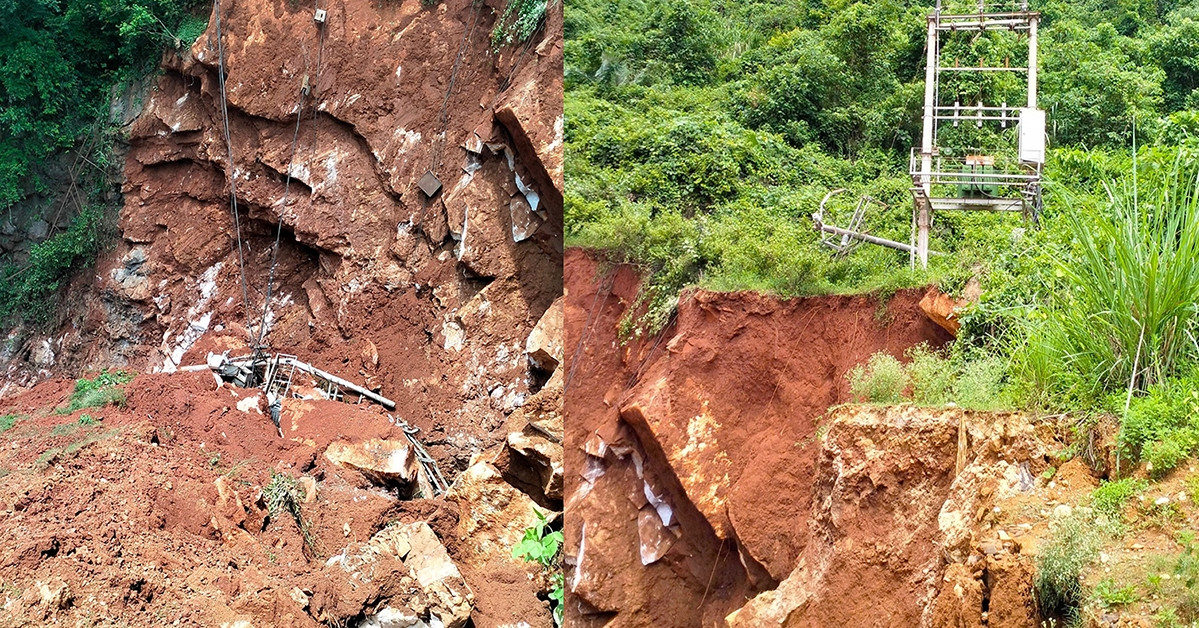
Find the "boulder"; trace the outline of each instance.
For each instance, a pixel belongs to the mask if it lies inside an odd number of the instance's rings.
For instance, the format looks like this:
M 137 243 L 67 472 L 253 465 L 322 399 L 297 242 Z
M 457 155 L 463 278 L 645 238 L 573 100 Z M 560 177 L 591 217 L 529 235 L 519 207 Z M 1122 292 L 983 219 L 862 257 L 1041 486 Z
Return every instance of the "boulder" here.
M 330 444 L 325 452 L 326 458 L 342 467 L 354 469 L 376 484 L 399 489 L 410 494 L 417 485 L 419 476 L 419 465 L 413 448 L 407 440 L 398 440 L 373 439 L 357 443 L 341 441 Z
M 321 622 L 343 622 L 357 615 L 366 615 L 364 626 L 376 626 L 382 628 L 440 626 L 447 628 L 462 628 L 470 618 L 474 597 L 458 569 L 432 529 L 424 522 L 388 525 L 365 542 L 352 544 L 326 562 L 324 573 L 332 586 L 317 592 L 310 600 L 314 616 Z
M 550 500 L 563 500 L 563 459 L 564 451 L 561 444 L 553 442 L 534 429 L 526 429 L 525 431 L 509 433 L 507 440 L 508 447 L 526 462 L 526 466 L 537 478 L 540 491 Z
M 563 319 L 564 315 L 563 297 L 558 297 L 544 313 L 529 335 L 526 341 L 526 352 L 532 365 L 544 371 L 553 372 L 562 361 L 564 349 Z
M 497 468 L 489 462 L 477 459 L 455 481 L 445 498 L 458 503 L 460 512 L 458 531 L 462 549 L 461 558 L 464 563 L 479 566 L 495 559 L 512 561 L 522 565 L 522 560 L 512 557 L 512 549 L 522 538 L 526 530 L 539 522 L 538 514 L 547 512 L 536 505 L 531 498 L 507 482 Z
M 931 287 L 919 303 L 921 310 L 934 322 L 956 337 L 962 324 L 956 317 L 956 310 L 967 304 L 965 301 L 956 299 Z

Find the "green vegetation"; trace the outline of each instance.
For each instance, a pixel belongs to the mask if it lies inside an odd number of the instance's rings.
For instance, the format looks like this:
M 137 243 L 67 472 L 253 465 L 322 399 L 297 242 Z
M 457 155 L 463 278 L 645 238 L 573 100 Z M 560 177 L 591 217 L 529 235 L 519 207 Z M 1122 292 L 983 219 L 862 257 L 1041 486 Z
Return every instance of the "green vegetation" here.
M 16 423 L 24 417 L 22 415 L 12 414 L 6 414 L 0 417 L 0 433 L 5 432 L 14 427 Z
M 1103 482 L 1100 486 L 1092 492 L 1091 498 L 1092 506 L 1097 513 L 1104 516 L 1110 521 L 1117 524 L 1123 523 L 1125 516 L 1124 511 L 1130 499 L 1144 491 L 1149 486 L 1144 480 L 1133 478 L 1125 478 L 1120 480 Z
M 81 409 L 114 405 L 124 407 L 126 397 L 123 389 L 119 388 L 133 379 L 134 374 L 123 370 L 110 371 L 104 370 L 92 379 L 78 379 L 68 405 L 55 410 L 60 414 L 69 414 Z
M 107 120 L 109 90 L 118 83 L 148 71 L 158 59 L 165 45 L 189 45 L 203 30 L 203 20 L 189 15 L 189 8 L 197 3 L 175 0 L 32 0 L 0 4 L 0 20 L 5 26 L 0 32 L 0 102 L 5 103 L 0 118 L 0 208 L 5 208 L 45 185 L 39 165 L 53 152 L 71 147 L 97 120 Z
M 100 250 L 103 230 L 103 210 L 101 206 L 89 205 L 72 219 L 67 230 L 33 246 L 27 262 L 23 264 L 8 263 L 0 267 L 0 320 L 6 321 L 18 316 L 37 322 L 48 321 L 53 310 L 44 306 L 50 296 L 56 293 L 73 268 L 78 264 L 91 261 Z
M 1154 164 L 1168 170 L 1145 175 L 1148 181 L 1134 179 L 1116 187 L 1095 213 L 1067 213 L 1062 222 L 1074 246 L 1072 255 L 1063 257 L 1055 269 L 1064 280 L 1065 290 L 1046 312 L 1046 317 L 1031 335 L 1026 350 L 1038 354 L 1025 374 L 1044 391 L 1086 401 L 1115 390 L 1142 390 L 1176 376 L 1196 355 L 1195 334 L 1199 329 L 1199 311 L 1193 306 L 1199 291 L 1199 186 L 1193 166 L 1183 169 L 1179 152 L 1173 164 Z
M 1177 540 L 1182 549 L 1178 554 L 1171 556 L 1159 556 L 1152 560 L 1146 581 L 1148 593 L 1163 600 L 1163 614 L 1157 618 L 1162 625 L 1179 626 L 1187 626 L 1199 621 L 1199 548 L 1196 544 L 1194 531 L 1184 531 L 1179 534 Z
M 497 49 L 501 46 L 516 43 L 525 43 L 543 25 L 547 9 L 559 0 L 510 0 L 497 21 L 492 33 L 492 43 Z
M 1119 438 L 1121 453 L 1133 461 L 1141 459 L 1146 461 L 1152 476 L 1160 477 L 1173 470 L 1184 459 L 1199 447 L 1199 368 L 1188 375 L 1150 387 L 1146 395 L 1132 399 Z
M 1118 586 L 1112 579 L 1105 579 L 1098 583 L 1095 588 L 1095 595 L 1105 607 L 1113 607 L 1136 603 L 1140 598 L 1136 591 L 1136 587 L 1132 585 Z
M 1098 555 L 1104 532 L 1092 521 L 1083 515 L 1075 514 L 1055 522 L 1049 540 L 1036 557 L 1036 573 L 1034 586 L 1037 604 L 1042 616 L 1069 620 L 1075 617 L 1085 593 L 1080 582 L 1081 571 Z
M 879 352 L 872 355 L 866 364 L 853 367 L 846 375 L 852 395 L 859 400 L 875 403 L 896 403 L 901 400 L 903 392 L 907 385 L 908 376 L 902 364 L 893 356 L 884 352 Z
M 281 513 L 287 513 L 293 518 L 310 552 L 315 553 L 315 538 L 312 534 L 309 523 L 303 519 L 301 509 L 305 496 L 305 492 L 296 478 L 288 474 L 278 472 L 272 469 L 270 473 L 270 480 L 263 488 L 263 495 L 268 511 L 272 517 L 276 517 Z
M 909 360 L 906 365 L 886 352 L 876 353 L 869 358 L 866 364 L 853 367 L 846 375 L 849 382 L 851 395 L 858 401 L 877 403 L 894 403 L 910 401 L 919 405 L 936 406 L 952 402 L 961 407 L 979 410 L 997 410 L 1012 406 L 1011 393 L 1005 379 L 1007 373 L 1006 364 L 996 357 L 984 354 L 971 357 L 960 353 L 944 357 L 922 343 L 906 353 Z
M 551 581 L 551 590 L 549 594 L 555 624 L 561 626 L 563 621 L 564 583 L 559 561 L 560 548 L 563 541 L 563 532 L 559 530 L 551 530 L 545 516 L 540 511 L 534 510 L 539 521 L 526 530 L 523 538 L 513 549 L 513 558 L 539 563 L 546 571 Z
M 32 0 L 20 3 L 0 3 L 0 121 L 0 210 L 11 210 L 14 204 L 34 194 L 61 195 L 62 155 L 77 165 L 66 174 L 74 179 L 72 199 L 55 207 L 36 208 L 46 221 L 57 220 L 62 213 L 71 217 L 67 229 L 33 245 L 27 259 L 0 259 L 0 322 L 48 322 L 55 311 L 51 300 L 72 271 L 90 263 L 110 236 L 113 211 L 105 197 L 119 180 L 109 159 L 118 131 L 111 123 L 111 100 L 123 85 L 151 71 L 165 46 L 188 47 L 206 29 L 206 18 L 190 14 L 203 11 L 194 0 Z

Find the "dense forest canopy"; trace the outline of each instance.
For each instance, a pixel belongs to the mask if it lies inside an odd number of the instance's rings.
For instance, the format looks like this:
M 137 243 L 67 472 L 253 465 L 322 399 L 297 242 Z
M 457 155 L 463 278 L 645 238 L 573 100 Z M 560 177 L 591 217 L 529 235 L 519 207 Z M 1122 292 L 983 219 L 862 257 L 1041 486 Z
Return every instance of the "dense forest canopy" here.
M 0 206 L 6 207 L 24 196 L 38 183 L 35 166 L 54 150 L 68 147 L 108 109 L 108 91 L 120 80 L 151 69 L 166 42 L 182 37 L 189 43 L 201 33 L 206 20 L 189 17 L 186 9 L 197 3 L 183 0 L 0 0 L 0 103 Z
M 8 209 L 11 224 L 13 205 L 40 191 L 52 196 L 63 191 L 47 189 L 45 173 L 54 155 L 75 149 L 86 166 L 78 171 L 74 183 L 84 194 L 66 229 L 32 245 L 26 259 L 5 259 L 0 269 L 0 321 L 21 320 L 45 321 L 54 314 L 51 297 L 73 268 L 91 262 L 102 243 L 104 228 L 115 209 L 105 206 L 105 192 L 116 185 L 106 171 L 115 130 L 109 114 L 113 88 L 153 71 L 165 47 L 183 47 L 195 40 L 207 26 L 203 8 L 193 0 L 0 0 L 0 135 L 0 209 Z M 45 208 L 31 207 L 24 213 L 39 214 Z
M 981 283 L 984 297 L 967 311 L 954 359 L 962 367 L 985 357 L 1008 402 L 1109 409 L 1126 405 L 1117 391 L 1131 387 L 1139 396 L 1188 374 L 1199 352 L 1194 301 L 1199 295 L 1199 266 L 1186 262 L 1197 226 L 1194 178 L 1199 138 L 1199 2 L 1139 0 L 1117 2 L 1040 0 L 1030 6 L 1041 13 L 1039 106 L 1049 112 L 1045 204 L 1039 228 L 1011 215 L 943 211 L 934 217 L 930 270 L 910 270 L 907 253 L 866 245 L 840 260 L 821 247 L 810 216 L 832 188 L 850 189 L 830 204 L 830 213 L 845 218 L 859 195 L 868 194 L 890 205 L 867 215 L 866 227 L 872 234 L 906 243 L 912 225 L 908 153 L 920 141 L 928 2 L 653 0 L 578 0 L 566 8 L 566 133 L 568 242 L 601 248 L 645 268 L 649 279 L 641 297 L 647 313 L 626 323 L 629 334 L 653 331 L 668 321 L 679 290 L 692 284 L 717 289 L 757 289 L 787 295 L 891 290 L 930 283 L 957 294 L 972 277 Z M 1027 62 L 1025 41 L 1010 33 L 957 34 L 942 45 L 945 60 L 1016 66 Z M 1025 92 L 1007 73 L 977 77 L 958 75 L 941 83 L 942 102 L 1021 103 Z M 1108 320 L 1103 313 L 1122 308 L 1134 312 L 1124 320 Z M 1124 255 L 1109 275 L 1096 263 Z M 949 9 L 976 7 L 968 2 L 945 2 Z

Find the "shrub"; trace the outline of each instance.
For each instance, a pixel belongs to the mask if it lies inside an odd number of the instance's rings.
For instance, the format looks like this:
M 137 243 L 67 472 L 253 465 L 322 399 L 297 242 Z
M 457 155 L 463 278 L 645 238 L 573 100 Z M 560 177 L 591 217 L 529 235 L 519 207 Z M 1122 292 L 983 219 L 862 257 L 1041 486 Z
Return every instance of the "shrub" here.
M 1148 462 L 1152 474 L 1156 477 L 1165 476 L 1199 447 L 1199 373 L 1192 373 L 1185 377 L 1152 386 L 1144 396 L 1132 398 L 1118 437 L 1121 453 L 1134 461 L 1139 459 Z M 1109 404 L 1117 406 L 1123 403 L 1122 395 L 1117 395 Z
M 12 414 L 6 414 L 0 417 L 0 433 L 4 432 L 12 428 L 21 417 L 20 415 Z
M 1096 512 L 1107 517 L 1110 521 L 1118 523 L 1123 521 L 1125 507 L 1130 499 L 1135 495 L 1145 490 L 1148 485 L 1143 479 L 1125 478 L 1120 480 L 1104 482 L 1092 492 L 1091 499 L 1092 505 Z
M 1083 596 L 1080 581 L 1081 570 L 1097 556 L 1101 540 L 1101 533 L 1088 518 L 1077 514 L 1055 522 L 1050 538 L 1036 559 L 1037 572 L 1034 583 L 1036 598 L 1042 617 L 1069 618 L 1075 616 Z
M 1003 381 L 1007 373 L 1007 366 L 1004 360 L 993 356 L 983 356 L 966 362 L 954 387 L 954 399 L 957 404 L 965 408 L 981 410 L 992 410 L 1001 408 L 1007 405 Z
M 1187 458 L 1196 445 L 1195 434 L 1189 430 L 1181 430 L 1172 433 L 1162 440 L 1149 443 L 1143 449 L 1142 457 L 1147 463 L 1147 469 L 1154 478 L 1160 479 L 1177 467 L 1180 462 Z
M 932 350 L 925 342 L 908 350 L 906 354 L 910 361 L 906 368 L 911 381 L 912 397 L 916 403 L 928 405 L 941 405 L 951 400 L 951 393 L 954 384 L 955 372 L 948 359 L 942 357 Z
M 71 220 L 67 230 L 33 246 L 27 262 L 23 265 L 8 264 L 0 268 L 0 320 L 9 320 L 20 317 L 37 322 L 46 322 L 54 311 L 53 307 L 46 307 L 47 298 L 58 290 L 62 282 L 77 265 L 93 259 L 100 248 L 102 230 L 103 212 L 102 207 L 89 205 Z
M 847 374 L 851 395 L 859 401 L 865 401 L 875 403 L 897 403 L 901 400 L 908 378 L 903 366 L 894 356 L 884 352 L 879 352 L 872 355 L 865 365 L 856 365 Z

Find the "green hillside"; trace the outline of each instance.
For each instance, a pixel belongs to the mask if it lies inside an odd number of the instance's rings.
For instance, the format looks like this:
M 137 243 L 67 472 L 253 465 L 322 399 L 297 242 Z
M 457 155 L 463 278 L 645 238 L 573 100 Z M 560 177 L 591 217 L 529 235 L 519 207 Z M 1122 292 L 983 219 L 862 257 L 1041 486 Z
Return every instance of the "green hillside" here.
M 1199 204 L 1196 186 L 1199 122 L 1199 2 L 1033 2 L 1041 13 L 1039 106 L 1048 112 L 1050 148 L 1040 229 L 1015 216 L 952 211 L 936 213 L 929 271 L 910 271 L 907 253 L 865 244 L 841 260 L 821 248 L 810 216 L 830 189 L 849 188 L 829 209 L 844 218 L 861 193 L 883 200 L 890 208 L 867 215 L 866 227 L 875 235 L 907 243 L 912 219 L 908 153 L 920 140 L 925 54 L 925 17 L 932 3 L 852 2 L 577 0 L 566 7 L 567 244 L 608 249 L 616 259 L 642 265 L 650 279 L 641 297 L 648 313 L 626 323 L 629 334 L 652 332 L 668 322 L 679 290 L 695 285 L 718 290 L 753 289 L 785 295 L 881 291 L 933 283 L 957 295 L 973 276 L 982 284 L 982 301 L 968 309 L 951 356 L 923 356 L 918 368 L 975 389 L 978 405 L 1071 410 L 1084 434 L 1105 413 L 1127 419 L 1121 443 L 1128 460 L 1149 455 L 1170 466 L 1199 447 L 1199 412 L 1195 411 L 1199 349 Z M 957 38 L 944 48 L 943 58 L 978 59 L 992 65 L 1018 64 L 1023 42 L 1001 33 Z M 1019 102 L 1022 92 L 1002 72 L 943 85 L 965 102 Z

